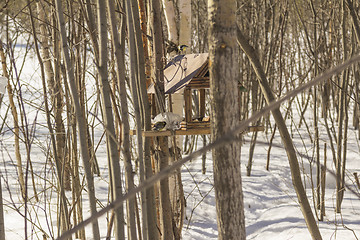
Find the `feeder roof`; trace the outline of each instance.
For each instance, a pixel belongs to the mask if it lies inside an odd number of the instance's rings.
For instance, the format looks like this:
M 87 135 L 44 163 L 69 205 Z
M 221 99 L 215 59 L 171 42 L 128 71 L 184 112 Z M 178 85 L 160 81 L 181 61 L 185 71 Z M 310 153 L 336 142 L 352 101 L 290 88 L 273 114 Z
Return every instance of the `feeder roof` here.
M 164 80 L 165 84 L 164 88 L 165 94 L 172 94 L 178 92 L 182 92 L 186 86 L 190 83 L 193 78 L 200 74 L 199 70 L 203 67 L 203 65 L 208 63 L 208 53 L 203 53 L 199 54 L 176 55 L 166 66 L 164 70 Z M 155 93 L 154 88 L 154 84 L 151 84 L 148 89 L 148 93 Z

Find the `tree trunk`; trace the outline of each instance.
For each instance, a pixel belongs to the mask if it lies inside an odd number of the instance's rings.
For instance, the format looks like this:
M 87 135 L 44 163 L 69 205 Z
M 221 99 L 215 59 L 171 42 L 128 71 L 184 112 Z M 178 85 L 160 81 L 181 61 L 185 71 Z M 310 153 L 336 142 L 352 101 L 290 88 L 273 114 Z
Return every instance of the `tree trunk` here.
M 152 71 L 147 67 L 148 63 L 146 61 L 148 54 L 147 44 L 143 42 L 144 40 L 142 32 L 146 32 L 146 24 L 140 22 L 139 8 L 135 1 L 131 1 L 131 10 L 134 27 L 135 46 L 137 58 L 137 74 L 136 83 L 138 94 L 138 100 L 141 116 L 139 124 L 141 123 L 138 133 L 142 130 L 149 131 L 151 130 L 151 121 L 150 106 L 147 91 L 149 84 L 146 78 L 147 77 L 146 72 L 149 71 L 149 77 Z M 142 193 L 142 207 L 143 229 L 143 240 L 150 239 L 159 239 L 156 217 L 156 209 L 154 188 L 150 188 L 143 192 Z M 140 174 L 140 182 L 152 176 L 152 169 L 150 157 L 150 150 L 151 138 L 143 138 L 140 133 L 138 136 L 139 150 Z M 143 3 L 139 2 L 139 5 L 142 12 Z M 141 23 L 143 28 L 141 30 Z
M 48 34 L 46 31 L 46 27 L 47 19 L 45 15 L 46 10 L 45 10 L 38 1 L 37 6 L 38 15 L 40 22 L 40 35 L 39 39 L 41 44 L 41 53 L 43 61 L 47 82 L 49 88 L 50 96 L 52 104 L 52 110 L 54 111 L 55 125 L 54 129 L 55 131 L 55 136 L 57 153 L 55 161 L 59 162 L 61 167 L 64 166 L 64 170 L 60 169 L 63 173 L 63 181 L 65 190 L 71 190 L 70 173 L 70 164 L 68 158 L 64 157 L 65 141 L 65 131 L 64 124 L 62 119 L 63 101 L 63 94 L 60 79 L 56 79 L 60 81 L 55 81 L 55 77 L 54 72 L 52 67 L 48 41 Z
M 167 0 L 163 0 L 164 11 L 167 21 L 167 25 L 169 40 L 176 45 L 185 45 L 190 46 L 191 42 L 191 1 L 187 0 L 183 0 L 179 1 L 180 28 L 179 30 L 180 34 L 178 34 L 176 23 L 175 9 L 172 1 Z M 178 169 L 175 173 L 169 177 L 169 191 L 173 214 L 173 226 L 175 239 L 180 239 L 183 222 L 185 207 L 183 188 L 181 177 L 181 169 Z M 181 154 L 183 143 L 183 136 L 170 137 L 174 141 L 170 141 L 171 149 L 169 161 L 171 163 L 181 158 Z M 183 116 L 184 102 L 184 93 L 173 93 L 170 98 L 171 110 L 174 113 Z M 189 52 L 189 48 L 185 48 L 187 49 L 179 54 L 184 54 Z M 177 53 L 172 51 L 168 56 L 172 57 Z
M 344 124 L 346 107 L 346 98 L 349 74 L 348 75 L 349 70 L 345 70 L 342 74 L 341 86 L 339 90 L 339 101 L 338 124 L 337 144 L 336 167 L 336 212 L 341 214 L 341 204 L 343 199 L 344 189 L 345 191 L 343 182 L 344 180 L 341 171 L 342 165 L 344 165 L 347 159 L 342 159 L 342 151 L 346 152 L 346 147 L 342 148 L 343 142 L 346 143 L 345 132 L 348 130 L 343 128 Z M 347 13 L 345 5 L 345 0 L 342 0 L 342 12 L 343 16 L 342 23 L 342 33 L 343 49 L 344 59 L 347 59 L 347 54 L 348 48 L 346 40 L 346 32 L 347 34 L 346 23 Z
M 239 88 L 237 87 L 239 75 L 238 48 L 236 41 L 236 1 L 226 0 L 208 0 L 210 29 L 209 38 L 210 91 L 211 105 L 211 133 L 212 141 L 215 141 L 225 133 L 234 128 L 239 120 L 240 115 L 238 101 L 238 92 L 233 90 Z M 215 195 L 217 212 L 218 234 L 218 239 L 245 239 L 245 225 L 241 173 L 240 165 L 241 147 L 240 142 L 236 142 L 212 150 L 213 159 Z
M 173 226 L 172 210 L 170 197 L 169 186 L 169 178 L 165 178 L 160 181 L 159 185 L 160 197 L 160 214 L 161 240 L 170 240 L 174 239 Z M 168 137 L 158 137 L 156 145 L 159 147 L 159 150 L 157 151 L 156 158 L 158 162 L 157 165 L 157 171 L 160 172 L 164 169 L 169 165 L 169 156 Z
M 37 36 L 35 26 L 34 18 L 32 14 L 32 10 L 30 6 L 30 1 L 28 1 L 28 4 L 32 29 L 33 37 L 34 37 L 35 51 L 39 62 L 43 89 L 44 104 L 46 116 L 47 124 L 49 130 L 55 162 L 57 172 L 58 184 L 60 199 L 60 206 L 58 228 L 59 232 L 68 230 L 70 227 L 68 211 L 67 206 L 67 201 L 65 193 L 65 187 L 64 180 L 65 182 L 64 173 L 64 167 L 65 165 L 62 159 L 60 160 L 58 157 L 58 150 L 56 144 L 55 136 L 53 130 L 50 118 L 50 112 L 48 104 L 47 91 L 46 83 L 45 78 L 45 65 L 41 57 L 40 51 L 38 45 Z M 43 21 L 45 19 L 41 16 Z M 70 182 L 67 183 L 70 184 Z
M 191 0 L 180 0 L 178 4 L 179 4 L 179 13 L 180 17 L 179 30 L 179 45 L 187 45 L 188 47 L 185 51 L 185 53 L 189 53 L 191 44 L 191 18 L 192 14 L 191 9 Z
M 175 9 L 174 4 L 172 0 L 162 0 L 164 13 L 166 21 L 168 33 L 168 40 L 177 45 L 178 45 L 179 40 L 178 35 L 176 24 L 176 20 Z
M 157 101 L 158 112 L 165 112 L 164 80 L 163 65 L 164 52 L 163 51 L 163 37 L 161 21 L 161 11 L 160 4 L 159 0 L 151 0 L 152 14 L 153 40 L 154 66 L 154 77 L 156 93 L 155 97 Z M 170 240 L 174 238 L 173 231 L 171 207 L 170 199 L 169 194 L 169 184 L 168 177 L 160 181 L 160 219 L 161 239 L 166 240 Z M 169 164 L 169 154 L 168 137 L 158 137 L 156 145 L 157 151 L 156 158 L 158 162 L 158 171 L 160 171 Z
M 128 0 L 125 1 L 126 6 L 127 20 L 129 54 L 130 56 L 129 60 L 130 62 L 130 74 L 129 79 L 131 91 L 136 122 L 136 126 L 138 137 L 138 151 L 141 155 L 143 146 L 142 145 L 142 138 L 141 134 L 142 128 L 141 111 L 139 103 L 139 100 L 137 84 L 138 72 L 137 57 L 134 28 L 134 23 L 132 15 L 131 4 L 132 3 Z M 128 171 L 128 167 L 130 170 L 131 165 L 131 161 L 125 162 L 126 174 L 126 179 L 133 181 L 132 179 L 132 173 Z M 135 214 L 135 198 L 128 200 L 128 213 L 130 209 Z M 128 220 L 131 224 L 135 223 L 135 215 L 131 213 L 133 215 L 128 215 Z M 131 239 L 136 239 L 136 232 L 131 226 L 129 234 L 131 233 Z M 130 182 L 126 183 L 130 185 Z
M 8 83 L 6 87 L 9 98 L 9 102 L 14 123 L 14 142 L 15 154 L 19 179 L 20 188 L 22 195 L 22 196 L 25 201 L 25 184 L 20 151 L 20 140 L 19 142 L 20 136 L 18 116 L 18 115 L 15 103 L 14 102 L 14 95 L 10 80 Z M 4 52 L 3 45 L 2 41 L 0 39 L 0 54 L 2 65 L 3 73 L 5 77 L 9 79 L 9 76 L 7 71 L 6 62 L 6 57 Z
M 360 30 L 359 19 L 356 12 L 354 8 L 353 2 L 350 0 L 346 0 L 347 4 L 346 4 L 348 8 L 353 22 L 353 26 L 355 31 L 356 38 L 359 45 L 360 45 Z
M 110 175 L 110 185 L 112 201 L 116 200 L 122 196 L 121 170 L 120 169 L 118 149 L 114 124 L 114 119 L 112 109 L 110 87 L 108 80 L 107 59 L 108 61 L 107 36 L 106 5 L 106 2 L 99 0 L 97 2 L 98 25 L 99 39 L 99 62 L 98 71 L 100 79 L 100 91 L 103 104 L 102 103 L 104 124 L 106 135 L 106 139 L 108 155 Z M 124 238 L 124 226 L 123 211 L 121 207 L 114 210 L 115 216 L 115 239 L 119 240 Z

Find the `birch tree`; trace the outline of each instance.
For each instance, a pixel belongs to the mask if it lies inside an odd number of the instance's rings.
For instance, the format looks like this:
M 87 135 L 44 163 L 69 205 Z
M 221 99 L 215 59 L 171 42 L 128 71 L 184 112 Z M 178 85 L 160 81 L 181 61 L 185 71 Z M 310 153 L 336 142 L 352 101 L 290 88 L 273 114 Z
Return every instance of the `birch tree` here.
M 37 5 L 37 11 L 40 22 L 39 26 L 40 34 L 39 39 L 41 46 L 41 53 L 43 61 L 46 78 L 49 89 L 53 112 L 55 120 L 55 136 L 57 152 L 56 159 L 61 165 L 61 166 L 65 166 L 63 179 L 64 183 L 64 187 L 67 191 L 71 189 L 70 184 L 70 166 L 68 158 L 64 157 L 65 139 L 65 130 L 63 121 L 62 117 L 63 105 L 63 93 L 60 81 L 55 81 L 55 77 L 53 68 L 51 62 L 51 54 L 49 50 L 49 40 L 47 32 L 46 26 L 48 22 L 46 14 L 46 10 L 50 10 L 39 2 L 35 5 Z
M 191 23 L 192 19 L 191 4 L 191 0 L 180 0 L 178 4 L 179 4 L 179 13 L 180 17 L 179 28 L 179 45 L 185 45 L 189 47 L 185 49 L 185 53 L 190 53 L 191 39 Z
M 1 180 L 2 176 L 0 176 L 0 240 L 5 240 L 5 230 L 4 213 L 3 201 L 2 194 L 2 184 Z M 5 93 L 5 89 L 1 90 L 0 91 L 0 108 L 2 104 L 2 100 L 3 98 Z M 0 76 L 0 84 L 1 82 L 4 86 L 6 85 L 2 83 L 4 82 L 8 82 L 7 78 L 3 77 Z
M 339 102 L 338 117 L 338 127 L 337 142 L 336 171 L 336 212 L 341 214 L 341 204 L 343 199 L 345 184 L 345 174 L 346 154 L 347 132 L 347 120 L 346 113 L 347 109 L 346 104 L 347 100 L 347 90 L 349 79 L 349 71 L 345 70 L 342 74 L 341 85 L 338 98 Z M 342 0 L 342 22 L 341 26 L 342 32 L 343 51 L 344 59 L 347 59 L 348 47 L 346 39 L 347 29 L 346 30 L 347 9 L 345 5 L 345 0 Z
M 0 178 L 0 240 L 5 240 L 5 224 L 4 219 L 3 202 L 2 193 L 1 176 Z
M 66 205 L 67 200 L 65 194 L 65 185 L 66 187 L 64 176 L 64 169 L 65 164 L 60 162 L 65 160 L 58 158 L 58 151 L 56 143 L 55 136 L 51 123 L 50 118 L 50 112 L 48 104 L 47 89 L 45 78 L 46 78 L 45 73 L 45 65 L 41 57 L 40 51 L 38 45 L 37 36 L 35 27 L 35 23 L 31 7 L 30 1 L 28 1 L 28 7 L 30 15 L 30 19 L 35 46 L 35 50 L 40 66 L 41 77 L 43 86 L 43 90 L 44 104 L 46 115 L 47 123 L 51 139 L 53 154 L 55 159 L 55 163 L 57 172 L 59 190 L 60 202 L 59 219 L 58 226 L 58 230 L 59 236 L 61 231 L 65 231 L 70 228 L 67 204 Z M 71 184 L 68 182 L 68 187 Z M 44 18 L 41 19 L 44 20 Z
M 11 112 L 13 117 L 14 125 L 14 144 L 16 161 L 20 187 L 23 199 L 25 200 L 25 184 L 22 160 L 20 152 L 20 132 L 18 114 L 14 100 L 14 90 L 9 80 L 6 89 L 7 87 L 7 90 Z M 3 73 L 5 77 L 9 79 L 9 76 L 7 68 L 6 56 L 3 47 L 3 43 L 0 39 L 0 55 L 2 66 Z
M 170 41 L 175 44 L 178 45 L 179 40 L 177 28 L 176 19 L 175 9 L 174 2 L 171 0 L 162 0 L 164 13 L 166 21 L 166 23 L 168 34 L 168 41 Z

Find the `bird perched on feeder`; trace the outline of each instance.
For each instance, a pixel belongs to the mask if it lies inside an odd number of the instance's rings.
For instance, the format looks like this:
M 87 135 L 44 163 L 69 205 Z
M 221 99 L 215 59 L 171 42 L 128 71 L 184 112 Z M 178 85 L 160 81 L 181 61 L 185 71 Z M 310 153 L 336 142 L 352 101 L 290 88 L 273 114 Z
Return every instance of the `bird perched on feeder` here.
M 176 44 L 173 42 L 169 40 L 167 40 L 165 41 L 166 45 L 166 49 L 168 54 L 173 53 L 171 52 L 176 52 L 176 53 L 178 52 L 178 48 L 177 44 Z
M 178 115 L 171 112 L 165 112 L 157 115 L 153 120 L 153 130 L 155 131 L 168 130 L 172 130 L 172 131 L 180 129 L 180 124 L 182 120 L 182 117 Z
M 186 49 L 188 46 L 183 44 L 179 45 L 178 45 L 171 41 L 170 40 L 166 40 L 166 42 L 165 42 L 167 46 L 166 45 L 167 51 L 168 55 L 169 54 L 173 52 L 176 52 L 177 55 L 182 54 L 184 54 L 186 50 Z
M 155 131 L 159 131 L 165 128 L 166 124 L 166 122 L 164 121 L 159 121 L 155 123 L 154 124 L 152 129 Z
M 188 46 L 183 44 L 181 45 L 179 45 L 178 48 L 178 54 L 184 54 L 186 50 L 186 49 Z

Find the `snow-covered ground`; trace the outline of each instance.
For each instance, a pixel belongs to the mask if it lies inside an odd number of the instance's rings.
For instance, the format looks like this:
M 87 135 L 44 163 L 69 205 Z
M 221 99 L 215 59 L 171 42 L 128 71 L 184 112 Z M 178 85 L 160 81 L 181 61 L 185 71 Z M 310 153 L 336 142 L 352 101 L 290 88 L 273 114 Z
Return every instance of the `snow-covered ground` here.
M 276 135 L 271 153 L 270 170 L 265 170 L 268 146 L 263 144 L 257 144 L 255 151 L 251 177 L 246 177 L 246 171 L 251 135 L 247 133 L 242 148 L 242 162 L 243 184 L 247 239 L 260 240 L 311 239 L 302 216 L 296 196 L 292 186 L 289 165 L 285 151 L 281 146 L 280 136 Z M 30 156 L 35 175 L 34 180 L 39 197 L 38 203 L 33 197 L 32 183 L 32 176 L 28 175 L 30 200 L 27 206 L 27 226 L 29 239 L 43 239 L 43 233 L 51 238 L 57 235 L 56 225 L 57 195 L 54 191 L 56 184 L 54 164 L 48 161 L 49 138 L 42 110 L 36 108 L 41 102 L 41 84 L 35 59 L 30 59 L 26 63 L 21 78 L 21 84 L 28 124 L 35 129 Z M 202 162 L 200 158 L 186 164 L 182 169 L 182 176 L 186 200 L 186 217 L 183 230 L 183 239 L 189 240 L 194 239 L 217 239 L 217 233 L 215 201 L 214 196 L 211 153 L 207 153 L 206 174 L 201 173 Z M 0 136 L 0 167 L 3 193 L 6 237 L 13 240 L 24 239 L 25 220 L 24 222 L 25 207 L 20 197 L 18 177 L 16 173 L 11 115 L 9 112 Z M 344 200 L 342 206 L 342 214 L 335 214 L 334 210 L 335 202 L 335 180 L 328 172 L 326 188 L 326 215 L 323 222 L 319 222 L 319 227 L 324 239 L 335 239 L 344 240 L 360 238 L 360 199 L 349 191 L 345 192 Z M 105 205 L 108 200 L 108 177 L 106 151 L 105 144 L 100 143 L 96 153 L 100 166 L 101 176 L 95 177 L 96 195 L 100 202 Z M 350 127 L 348 139 L 347 183 L 353 184 L 353 178 L 352 173 L 360 171 L 358 134 Z M 293 139 L 300 154 L 312 156 L 313 147 L 303 126 L 299 131 L 294 131 Z M 310 164 L 309 159 L 299 156 L 299 160 L 304 172 L 305 183 L 310 203 L 313 207 L 313 198 L 310 181 L 310 168 L 315 172 L 315 164 Z M 320 130 L 321 161 L 323 161 L 323 144 L 329 140 L 320 121 Z M 105 238 L 107 220 L 106 216 L 100 219 L 101 236 Z M 9 104 L 6 96 L 1 109 L 1 120 L 5 115 Z M 328 170 L 333 170 L 331 150 L 328 142 Z M 87 202 L 87 196 L 84 192 L 84 216 L 89 217 L 89 210 Z M 258 140 L 267 142 L 270 135 L 262 132 L 258 134 Z M 24 145 L 22 145 L 23 168 L 26 168 L 26 155 Z M 307 117 L 307 123 L 311 125 L 311 113 Z M 92 230 L 88 229 L 86 233 L 90 236 Z M 95 139 L 95 144 L 99 144 L 99 139 Z M 295 122 L 299 119 L 294 115 Z
M 291 239 L 298 240 L 311 239 L 301 212 L 291 180 L 290 170 L 285 150 L 277 147 L 273 148 L 270 163 L 270 171 L 265 170 L 268 146 L 258 145 L 255 150 L 253 170 L 250 177 L 246 177 L 246 166 L 248 158 L 249 141 L 242 146 L 242 180 L 243 188 L 247 239 L 259 240 L 266 239 L 283 240 Z M 184 186 L 187 198 L 187 219 L 184 224 L 183 239 L 217 239 L 216 213 L 214 196 L 211 164 L 211 153 L 209 153 L 207 163 L 207 175 L 201 175 L 201 159 L 187 164 L 183 171 Z M 319 222 L 319 226 L 323 239 L 360 239 L 360 199 L 349 191 L 346 191 L 342 206 L 342 214 L 335 214 L 334 210 L 336 205 L 335 186 L 335 179 L 328 172 L 326 188 L 326 215 L 323 222 Z M 348 149 L 348 173 L 360 170 L 359 149 Z M 307 182 L 307 194 L 312 207 L 313 203 L 312 193 L 309 182 Z M 303 159 L 305 168 L 309 170 L 309 164 L 307 159 Z M 258 139 L 265 138 L 264 133 L 260 133 Z M 281 143 L 278 135 L 275 142 Z M 309 174 L 305 174 L 305 178 L 309 178 Z M 330 150 L 327 155 L 330 156 Z

